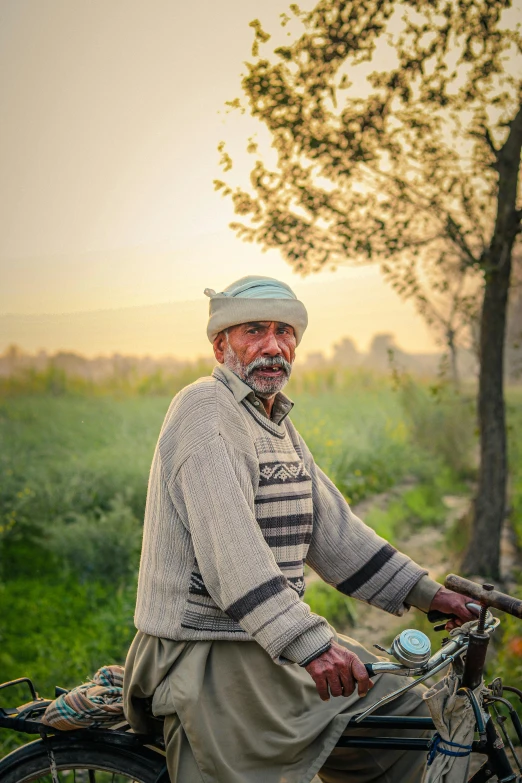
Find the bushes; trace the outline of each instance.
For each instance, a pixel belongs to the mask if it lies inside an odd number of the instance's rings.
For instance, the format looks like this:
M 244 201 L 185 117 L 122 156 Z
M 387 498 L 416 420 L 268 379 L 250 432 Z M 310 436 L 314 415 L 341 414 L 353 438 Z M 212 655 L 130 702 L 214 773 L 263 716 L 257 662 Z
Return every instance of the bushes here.
M 48 531 L 44 545 L 48 551 L 55 555 L 63 575 L 74 576 L 82 583 L 90 580 L 107 581 L 115 585 L 124 583 L 133 577 L 137 570 L 140 556 L 142 523 L 134 515 L 123 495 L 117 494 L 110 502 L 108 511 L 99 510 L 92 514 L 78 514 L 69 522 L 56 525 Z
M 19 575 L 45 573 L 51 561 L 64 573 L 77 572 L 83 580 L 107 573 L 107 562 L 111 562 L 115 581 L 126 579 L 136 566 L 149 469 L 157 436 L 171 397 L 127 397 L 116 400 L 109 397 L 34 396 L 0 401 L 0 543 L 4 567 Z M 318 462 L 352 504 L 391 487 L 409 476 L 420 482 L 389 508 L 386 519 L 368 519 L 378 530 L 387 524 L 386 537 L 394 538 L 396 526 L 405 520 L 432 525 L 444 517 L 441 495 L 447 491 L 455 464 L 468 471 L 473 434 L 453 436 L 469 425 L 468 412 L 456 411 L 452 395 L 433 397 L 425 387 L 408 380 L 395 392 L 385 378 L 339 371 L 323 379 L 330 390 L 315 396 L 309 392 L 301 392 L 292 416 Z M 161 387 L 161 378 L 151 379 L 152 386 Z M 314 374 L 314 383 L 319 384 L 321 373 Z
M 142 526 L 148 474 L 158 433 L 170 399 L 115 400 L 107 399 L 45 398 L 14 399 L 0 409 L 0 439 L 4 445 L 0 452 L 0 543 L 4 579 L 14 573 L 36 576 L 54 551 L 62 557 L 73 550 L 73 532 L 81 537 L 85 560 L 88 550 L 93 552 L 102 540 L 104 524 L 112 547 L 116 546 L 117 529 L 120 522 L 125 528 L 125 537 L 118 546 L 133 552 Z M 92 547 L 86 542 L 92 531 Z M 63 545 L 58 544 L 63 532 Z
M 431 456 L 457 476 L 469 476 L 473 470 L 473 450 L 476 443 L 476 430 L 474 406 L 470 400 L 456 392 L 450 385 L 431 387 L 414 382 L 411 377 L 405 376 L 399 379 L 398 391 L 407 422 L 412 444 Z
M 315 581 L 307 586 L 303 600 L 310 606 L 311 611 L 323 617 L 335 627 L 344 628 L 355 626 L 356 616 L 355 602 L 342 594 L 334 588 L 321 581 Z
M 124 663 L 127 650 L 134 635 L 133 619 L 135 592 L 134 581 L 125 587 L 92 582 L 81 584 L 73 578 L 63 580 L 51 570 L 47 577 L 21 579 L 16 577 L 0 585 L 0 669 L 2 682 L 24 676 L 30 676 L 41 696 L 53 698 L 55 684 L 70 689 L 91 677 L 102 664 Z M 0 756 L 28 738 L 7 731 L 0 731 Z M 1 705 L 9 706 L 29 700 L 27 691 L 12 692 L 2 692 Z
M 516 535 L 518 546 L 522 551 L 522 440 L 519 435 L 522 431 L 522 394 L 520 389 L 511 389 L 507 399 L 508 447 L 511 483 L 510 490 L 511 497 L 510 522 Z
M 353 388 L 348 386 L 315 396 L 309 393 L 300 394 L 292 414 L 292 418 L 319 465 L 342 491 L 351 503 L 358 502 L 368 496 L 387 489 L 404 475 L 412 471 L 416 461 L 408 441 L 408 434 L 399 400 L 385 379 L 358 378 L 352 374 Z
M 458 488 L 454 479 L 443 472 L 436 476 L 425 475 L 420 483 L 404 491 L 389 502 L 384 510 L 378 507 L 371 508 L 364 521 L 385 539 L 393 541 L 398 537 L 404 537 L 406 531 L 415 530 L 424 527 L 439 527 L 444 526 L 448 515 L 448 510 L 443 500 L 444 495 Z
M 112 373 L 97 379 L 67 371 L 51 360 L 43 370 L 32 367 L 21 368 L 14 374 L 0 377 L 0 397 L 9 398 L 21 396 L 91 397 L 108 395 L 113 396 L 163 396 L 172 397 L 182 388 L 204 375 L 210 375 L 214 362 L 200 359 L 174 371 L 160 368 L 146 375 L 132 364 L 115 369 Z
M 0 586 L 0 602 L 3 606 L 0 621 L 0 666 L 3 680 L 27 675 L 34 679 L 38 689 L 44 694 L 52 693 L 55 684 L 70 687 L 80 683 L 105 663 L 122 663 L 134 633 L 133 620 L 135 591 L 134 582 L 124 587 L 108 586 L 94 581 L 83 585 L 74 579 L 61 579 L 51 572 L 45 579 L 13 579 Z
M 522 680 L 522 635 L 521 620 L 508 615 L 502 614 L 501 619 L 502 625 L 501 636 L 501 640 L 497 650 L 498 657 L 495 663 L 495 675 L 501 677 L 504 684 L 519 687 Z M 522 589 L 518 589 L 518 597 L 522 597 Z

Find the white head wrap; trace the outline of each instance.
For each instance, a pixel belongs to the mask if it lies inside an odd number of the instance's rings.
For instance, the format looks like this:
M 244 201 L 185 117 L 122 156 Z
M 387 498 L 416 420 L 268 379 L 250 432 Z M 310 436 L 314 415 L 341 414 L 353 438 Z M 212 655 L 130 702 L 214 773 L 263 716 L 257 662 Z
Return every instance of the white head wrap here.
M 275 321 L 289 324 L 294 328 L 297 345 L 301 340 L 308 323 L 306 308 L 303 303 L 299 301 L 293 291 L 287 284 L 272 278 L 260 276 L 247 276 L 236 281 L 219 293 L 207 288 L 204 293 L 210 297 L 207 333 L 209 340 L 213 342 L 218 333 L 231 326 L 254 321 Z

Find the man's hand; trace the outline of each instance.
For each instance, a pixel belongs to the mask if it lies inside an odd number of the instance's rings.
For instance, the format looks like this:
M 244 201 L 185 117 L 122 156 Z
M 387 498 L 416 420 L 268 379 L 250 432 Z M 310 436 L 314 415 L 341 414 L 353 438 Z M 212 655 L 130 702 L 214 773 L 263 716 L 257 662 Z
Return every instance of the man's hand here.
M 458 619 L 449 620 L 446 625 L 446 630 L 451 630 L 462 625 L 464 623 L 473 620 L 477 618 L 477 613 L 467 608 L 466 604 L 474 600 L 470 597 L 457 593 L 442 586 L 434 597 L 430 606 L 430 610 L 437 610 L 447 614 L 454 614 Z
M 329 700 L 330 694 L 335 697 L 343 695 L 348 696 L 354 692 L 357 683 L 359 697 L 365 696 L 373 685 L 363 664 L 358 657 L 337 643 L 333 641 L 330 649 L 309 663 L 305 668 L 315 682 L 320 698 L 324 701 Z

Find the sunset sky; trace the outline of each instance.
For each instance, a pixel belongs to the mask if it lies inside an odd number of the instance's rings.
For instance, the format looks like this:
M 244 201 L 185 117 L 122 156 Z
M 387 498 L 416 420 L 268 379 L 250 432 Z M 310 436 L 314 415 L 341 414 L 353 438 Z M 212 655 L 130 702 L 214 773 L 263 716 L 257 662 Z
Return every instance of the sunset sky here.
M 294 286 L 313 314 L 306 345 L 307 350 L 327 349 L 343 335 L 351 335 L 364 350 L 374 332 L 394 332 L 401 347 L 412 351 L 435 350 L 434 342 L 422 320 L 381 281 L 377 267 L 345 268 L 301 280 L 275 251 L 264 255 L 258 247 L 241 243 L 227 227 L 232 215 L 230 205 L 213 191 L 212 180 L 220 175 L 216 146 L 222 138 L 240 159 L 248 135 L 256 129 L 251 118 L 236 119 L 223 112 L 224 101 L 238 95 L 242 63 L 249 58 L 252 34 L 247 22 L 258 16 L 270 30 L 277 27 L 278 17 L 289 5 L 281 0 L 194 0 L 182 3 L 169 0 L 2 0 L 0 7 L 0 96 L 3 118 L 0 128 L 0 210 L 3 218 L 0 239 L 0 314 L 38 315 L 137 307 L 172 302 L 201 301 L 204 287 L 220 289 L 236 278 L 253 272 L 279 277 Z M 105 345 L 90 343 L 85 333 L 80 344 L 64 325 L 62 345 L 39 345 L 43 348 L 65 348 L 108 353 L 122 349 L 108 328 Z M 183 356 L 195 351 L 194 342 L 172 341 L 172 354 Z M 21 337 L 0 332 L 0 350 Z M 139 334 L 133 344 L 136 353 L 152 350 L 140 345 Z M 203 312 L 200 345 L 206 350 Z M 37 333 L 24 347 L 34 349 L 39 337 Z M 167 353 L 165 340 L 156 352 Z

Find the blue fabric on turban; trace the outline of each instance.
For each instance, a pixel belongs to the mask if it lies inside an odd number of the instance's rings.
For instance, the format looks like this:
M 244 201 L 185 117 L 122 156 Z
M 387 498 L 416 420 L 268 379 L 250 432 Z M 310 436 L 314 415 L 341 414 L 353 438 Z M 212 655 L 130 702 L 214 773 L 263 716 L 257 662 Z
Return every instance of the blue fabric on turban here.
M 261 276 L 246 276 L 236 281 L 226 288 L 221 292 L 228 296 L 235 297 L 257 299 L 297 299 L 297 297 L 288 285 L 273 278 Z

